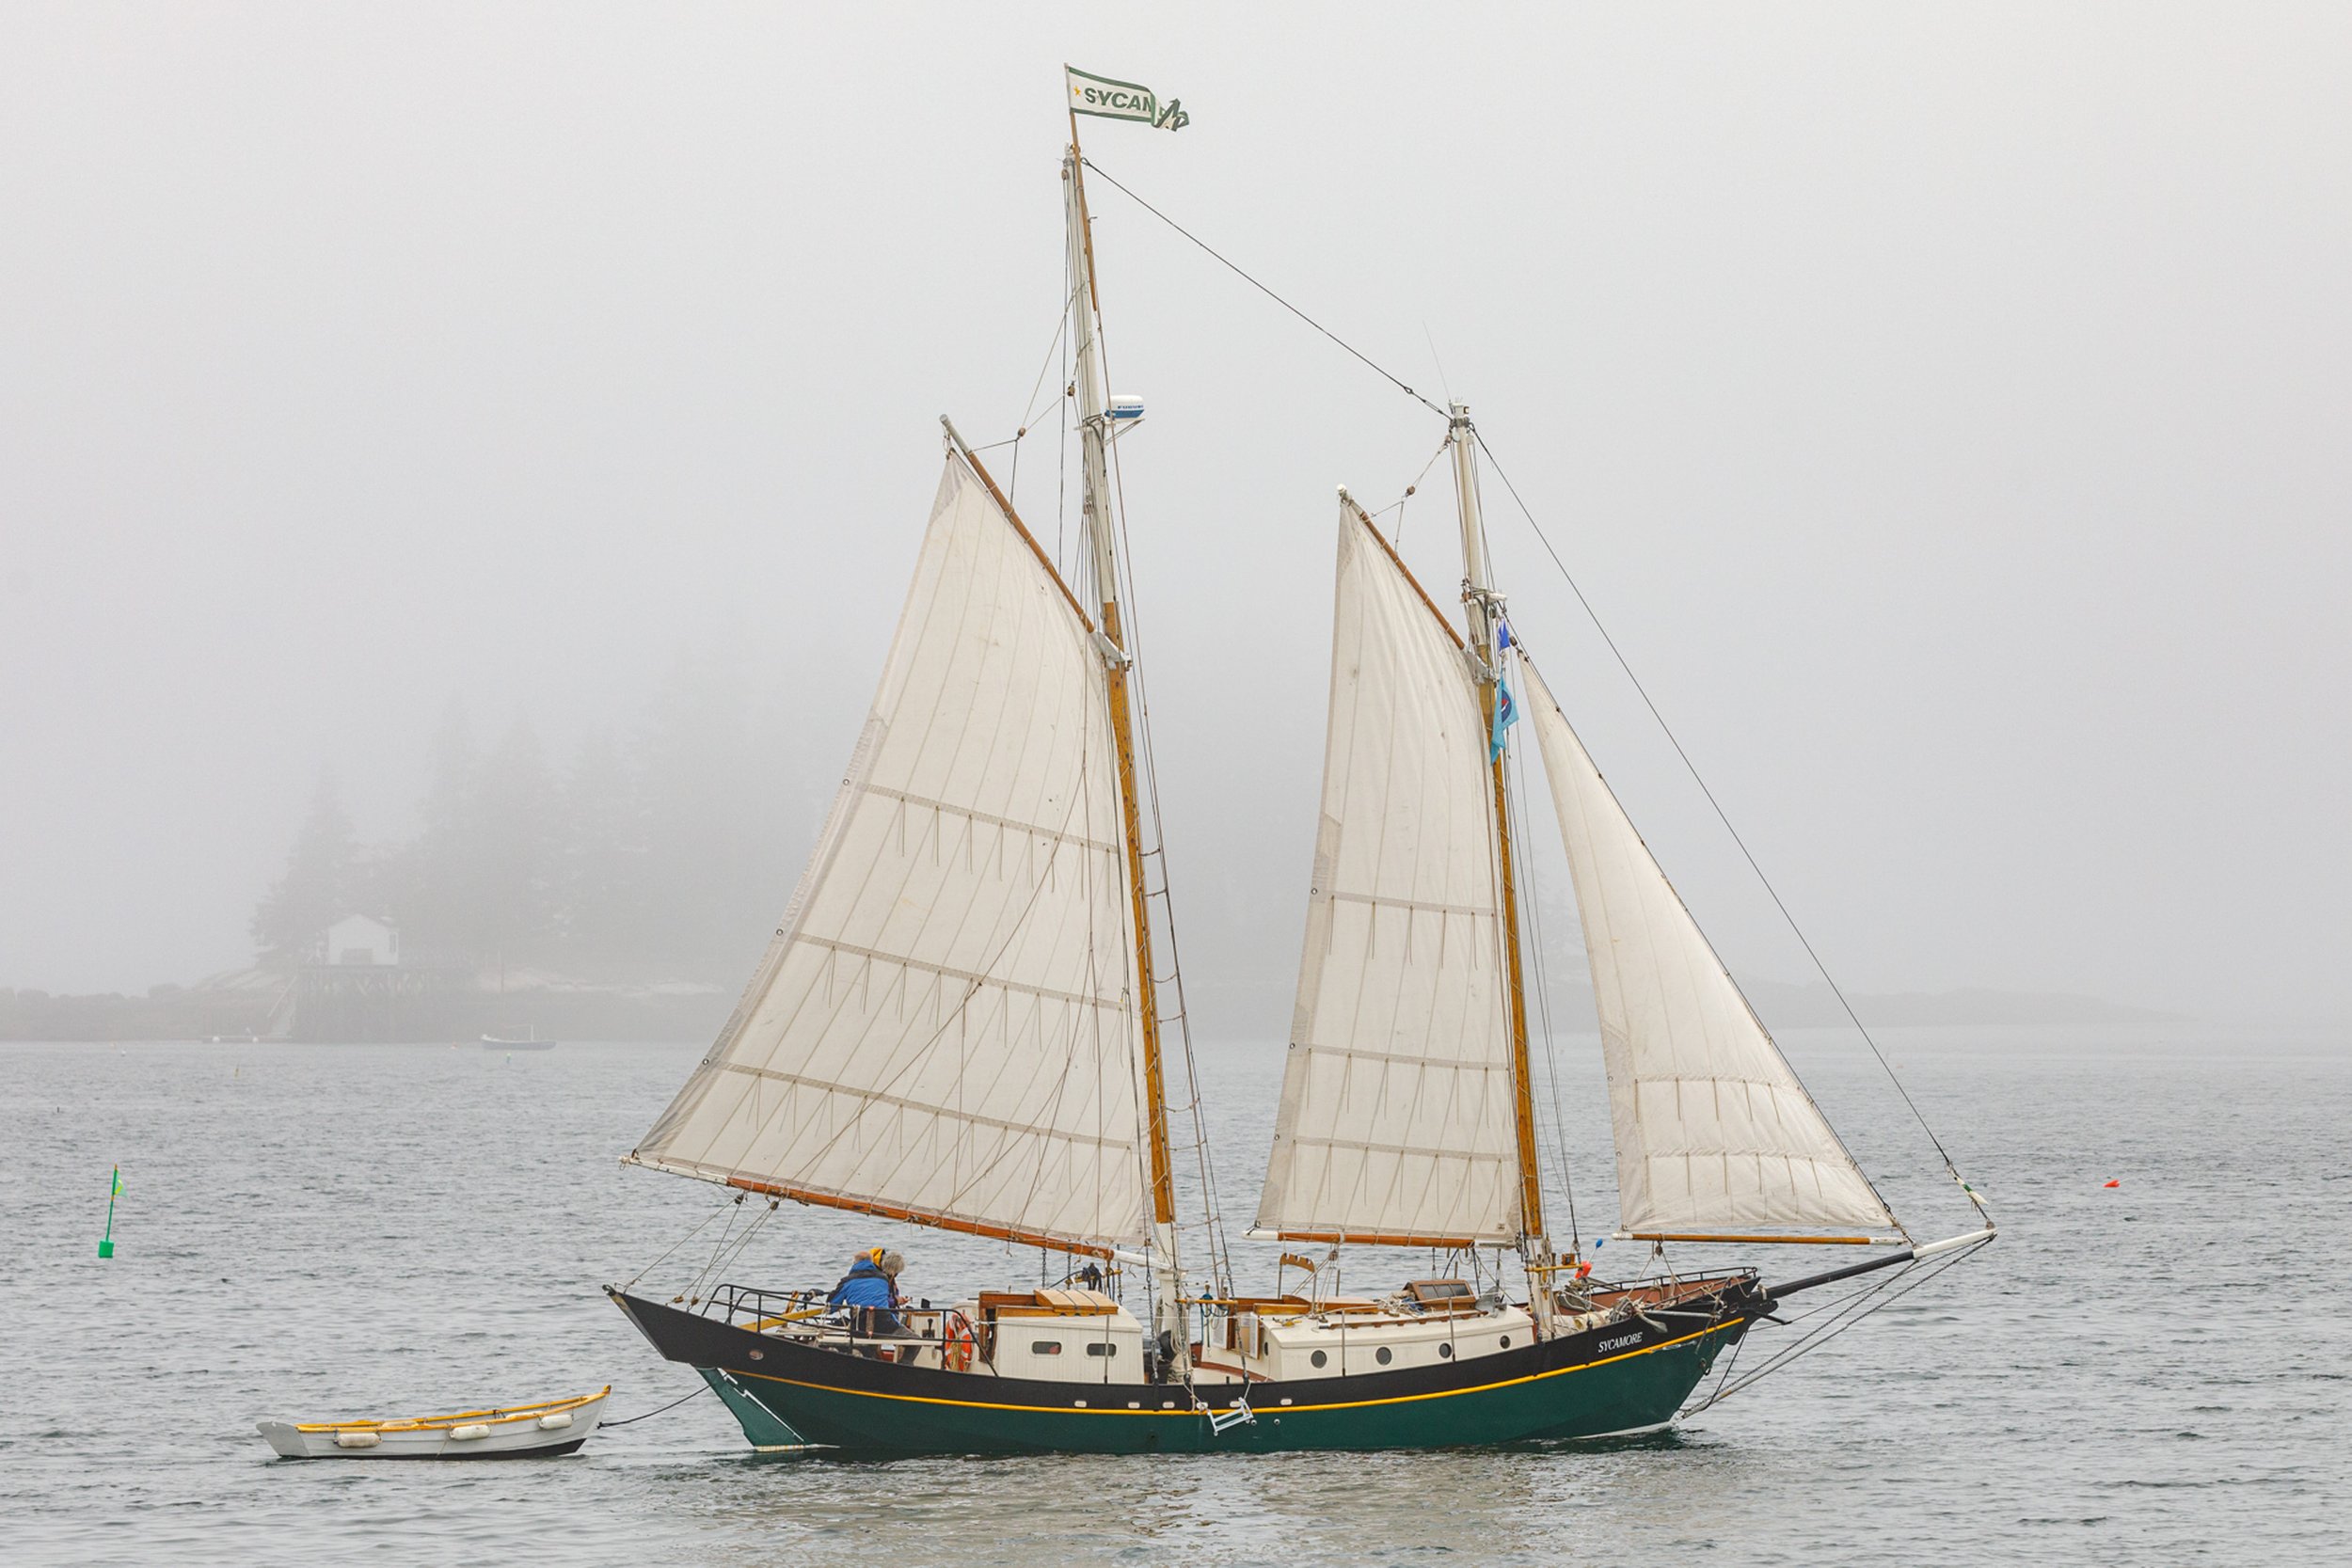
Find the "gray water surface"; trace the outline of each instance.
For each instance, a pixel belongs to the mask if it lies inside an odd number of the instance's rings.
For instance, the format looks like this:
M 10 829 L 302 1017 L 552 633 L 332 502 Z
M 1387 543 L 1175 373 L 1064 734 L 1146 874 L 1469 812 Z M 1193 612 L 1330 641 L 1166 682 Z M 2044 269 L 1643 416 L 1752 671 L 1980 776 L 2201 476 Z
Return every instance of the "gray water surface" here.
M 567 1561 L 588 1563 L 1557 1563 L 1671 1553 L 1748 1563 L 2334 1561 L 2345 1553 L 2347 1353 L 2352 1055 L 2344 1037 L 2143 1027 L 2115 1031 L 1917 1030 L 1885 1036 L 1909 1085 L 2004 1221 L 1999 1243 L 1808 1358 L 1663 1437 L 1610 1445 L 1383 1455 L 857 1461 L 753 1455 L 713 1399 L 596 1436 L 572 1459 L 476 1465 L 274 1461 L 254 1420 L 407 1414 L 574 1393 L 611 1381 L 614 1417 L 648 1410 L 696 1386 L 690 1372 L 659 1360 L 596 1289 L 650 1264 L 721 1200 L 715 1189 L 616 1165 L 700 1055 L 701 1046 L 570 1045 L 534 1055 L 444 1046 L 0 1045 L 0 1560 L 14 1564 Z M 855 1247 L 884 1239 L 908 1250 L 916 1295 L 1036 1278 L 1034 1254 L 787 1206 L 724 1272 L 747 1284 L 830 1283 Z M 1789 1053 L 1915 1230 L 1940 1236 L 1970 1223 L 1922 1137 L 1851 1042 L 1795 1034 Z M 1206 1098 L 1235 1232 L 1256 1198 L 1280 1050 L 1233 1045 L 1202 1052 Z M 1563 1039 L 1559 1118 L 1586 1233 L 1613 1219 L 1605 1123 L 1589 1040 Z M 109 1165 L 125 1168 L 115 1259 L 96 1259 Z M 707 1262 L 715 1226 L 646 1277 L 666 1290 Z M 1819 1249 L 1756 1259 L 1779 1277 L 1823 1266 Z M 1348 1284 L 1368 1290 L 1413 1261 L 1359 1261 Z

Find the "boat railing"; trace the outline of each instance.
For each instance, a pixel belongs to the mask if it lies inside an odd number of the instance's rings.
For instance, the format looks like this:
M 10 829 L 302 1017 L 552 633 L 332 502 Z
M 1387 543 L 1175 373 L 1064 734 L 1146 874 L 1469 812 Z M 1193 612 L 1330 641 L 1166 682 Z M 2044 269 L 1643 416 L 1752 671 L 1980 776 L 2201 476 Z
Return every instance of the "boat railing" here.
M 837 1308 L 828 1305 L 826 1290 L 775 1291 L 723 1283 L 705 1300 L 704 1314 L 721 1317 L 727 1324 L 757 1332 L 792 1327 L 835 1349 L 907 1352 L 942 1351 L 951 1343 L 972 1345 L 974 1330 L 953 1308 L 904 1304 L 892 1310 L 903 1331 L 896 1334 L 874 1333 L 862 1328 L 861 1312 L 882 1313 L 882 1308 Z
M 728 1325 L 758 1329 L 782 1323 L 814 1319 L 828 1310 L 822 1290 L 778 1291 L 722 1283 L 706 1300 L 705 1315 L 720 1315 Z

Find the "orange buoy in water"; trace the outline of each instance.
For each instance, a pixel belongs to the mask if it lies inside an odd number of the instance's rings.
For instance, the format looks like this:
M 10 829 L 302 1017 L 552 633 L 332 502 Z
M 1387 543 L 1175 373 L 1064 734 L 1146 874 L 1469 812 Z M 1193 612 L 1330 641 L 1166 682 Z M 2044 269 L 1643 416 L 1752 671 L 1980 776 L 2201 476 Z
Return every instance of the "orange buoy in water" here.
M 2104 1183 L 2105 1187 L 2109 1189 L 2120 1188 L 2121 1184 L 2120 1179 L 2111 1179 Z

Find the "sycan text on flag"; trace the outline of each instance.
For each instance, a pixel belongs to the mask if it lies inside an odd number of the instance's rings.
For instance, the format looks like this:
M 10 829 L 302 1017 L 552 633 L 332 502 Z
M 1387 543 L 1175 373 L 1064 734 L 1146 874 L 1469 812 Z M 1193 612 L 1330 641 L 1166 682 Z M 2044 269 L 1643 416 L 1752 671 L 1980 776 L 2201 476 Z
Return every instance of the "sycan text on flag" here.
M 1172 131 L 1183 128 L 1189 120 L 1179 101 L 1171 99 L 1163 103 L 1152 89 L 1137 84 L 1104 78 L 1065 66 L 1069 105 L 1073 113 L 1140 122 Z

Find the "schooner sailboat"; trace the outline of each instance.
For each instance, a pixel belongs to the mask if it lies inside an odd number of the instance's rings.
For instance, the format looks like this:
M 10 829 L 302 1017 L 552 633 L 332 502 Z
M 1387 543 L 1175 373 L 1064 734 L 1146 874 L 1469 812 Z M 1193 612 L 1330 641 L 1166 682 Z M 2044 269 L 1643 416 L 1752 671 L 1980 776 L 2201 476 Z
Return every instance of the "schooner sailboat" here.
M 1463 551 L 1463 626 L 1438 610 L 1362 509 L 1342 491 L 1329 726 L 1298 992 L 1271 1158 L 1252 1237 L 1326 1247 L 1296 1291 L 1237 1292 L 1211 1213 L 1205 1260 L 1182 1258 L 1157 989 L 1173 953 L 1151 884 L 1134 661 L 1107 453 L 1126 407 L 1106 396 L 1077 113 L 1182 125 L 1146 88 L 1071 72 L 1073 142 L 1062 164 L 1086 551 L 1068 582 L 953 425 L 924 544 L 871 712 L 802 883 L 732 1019 L 628 1163 L 761 1194 L 1097 1260 L 1058 1286 L 975 1290 L 961 1302 L 881 1312 L 828 1309 L 824 1291 L 719 1287 L 664 1301 L 615 1287 L 612 1297 L 662 1354 L 696 1369 L 760 1447 L 823 1445 L 867 1451 L 1177 1451 L 1428 1447 L 1633 1433 L 1668 1423 L 1717 1360 L 1791 1291 L 1981 1243 L 1992 1229 L 1916 1247 L 1805 1093 L 1642 844 L 1511 631 L 1486 565 L 1473 426 L 1458 404 L 1449 422 Z M 1893 1242 L 1899 1251 L 1775 1288 L 1748 1267 L 1602 1286 L 1544 1220 L 1506 760 L 1514 679 L 1527 699 L 1575 884 L 1598 1002 L 1627 1236 L 1653 1242 Z M 1517 1254 L 1522 1282 L 1474 1266 L 1360 1297 L 1339 1294 L 1327 1262 L 1345 1245 Z

